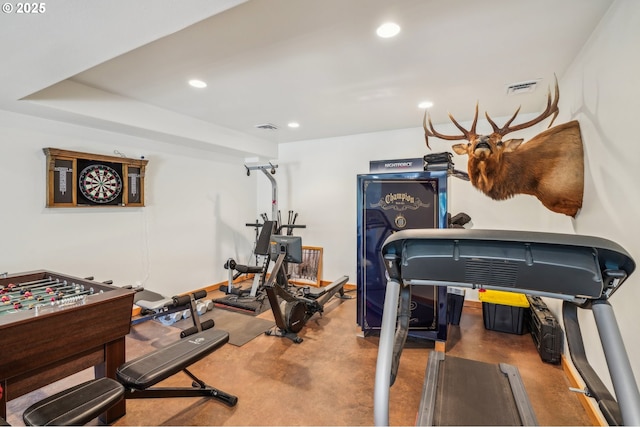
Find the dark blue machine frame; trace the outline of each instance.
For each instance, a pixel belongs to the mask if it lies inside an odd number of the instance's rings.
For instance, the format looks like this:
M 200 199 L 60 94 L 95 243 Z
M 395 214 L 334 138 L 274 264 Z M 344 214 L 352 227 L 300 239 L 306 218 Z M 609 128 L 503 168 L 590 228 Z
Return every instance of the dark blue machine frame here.
M 447 203 L 448 171 L 428 172 L 381 173 L 357 175 L 358 196 L 357 234 L 358 238 L 357 271 L 357 321 L 365 335 L 380 330 L 386 285 L 385 268 L 381 253 L 382 244 L 389 235 L 404 229 L 427 228 L 446 228 L 448 207 Z M 409 336 L 434 340 L 447 341 L 447 296 L 446 287 L 422 287 L 412 296 L 412 320 L 409 330 Z M 406 191 L 409 197 L 416 186 L 424 199 L 431 192 L 431 200 L 406 200 L 395 206 L 390 206 L 383 203 L 374 203 L 370 200 L 372 193 L 392 189 L 396 195 Z M 378 194 L 376 201 L 384 198 L 384 194 Z M 390 218 L 390 211 L 396 218 Z

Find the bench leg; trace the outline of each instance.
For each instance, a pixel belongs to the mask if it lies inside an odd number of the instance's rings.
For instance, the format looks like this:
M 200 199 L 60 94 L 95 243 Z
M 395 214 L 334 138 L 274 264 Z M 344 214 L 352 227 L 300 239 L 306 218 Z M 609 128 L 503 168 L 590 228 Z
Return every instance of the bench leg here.
M 232 395 L 220 390 L 207 385 L 202 381 L 186 369 L 182 369 L 186 374 L 193 379 L 193 388 L 165 387 L 150 388 L 142 390 L 128 389 L 125 393 L 125 399 L 156 398 L 185 397 L 212 397 L 231 407 L 235 406 L 238 400 L 237 396 Z

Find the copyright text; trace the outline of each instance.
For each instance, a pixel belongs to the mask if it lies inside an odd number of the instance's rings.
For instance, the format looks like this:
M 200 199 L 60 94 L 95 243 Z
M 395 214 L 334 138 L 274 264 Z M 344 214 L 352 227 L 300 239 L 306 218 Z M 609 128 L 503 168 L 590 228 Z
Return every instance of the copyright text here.
M 14 3 L 6 2 L 2 4 L 1 9 L 3 13 L 8 14 L 42 14 L 46 12 L 46 3 L 42 2 L 36 3 L 35 2 L 29 3 Z

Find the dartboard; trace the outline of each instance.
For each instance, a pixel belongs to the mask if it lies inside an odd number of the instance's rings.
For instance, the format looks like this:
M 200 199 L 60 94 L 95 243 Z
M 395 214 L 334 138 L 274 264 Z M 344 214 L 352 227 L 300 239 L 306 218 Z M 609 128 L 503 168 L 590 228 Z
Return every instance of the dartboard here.
M 108 166 L 100 164 L 94 164 L 88 166 L 81 171 L 79 178 L 79 187 L 83 196 L 95 203 L 106 204 L 116 199 L 121 192 L 123 187 L 122 181 L 120 176 L 115 170 Z

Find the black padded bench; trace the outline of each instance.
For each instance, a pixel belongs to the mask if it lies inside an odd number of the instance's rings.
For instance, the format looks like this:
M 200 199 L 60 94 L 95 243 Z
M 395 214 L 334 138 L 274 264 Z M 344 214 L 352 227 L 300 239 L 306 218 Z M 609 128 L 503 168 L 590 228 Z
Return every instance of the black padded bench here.
M 127 362 L 118 368 L 116 372 L 117 379 L 126 387 L 125 397 L 129 399 L 142 398 L 187 397 L 202 396 L 213 397 L 230 406 L 234 406 L 237 402 L 237 397 L 221 391 L 207 385 L 188 371 L 187 367 L 203 358 L 228 342 L 229 334 L 224 331 L 213 329 L 209 329 L 188 336 L 165 347 Z M 193 379 L 192 388 L 150 388 L 156 384 L 180 371 L 184 372 Z
M 88 381 L 48 397 L 32 405 L 23 412 L 23 419 L 26 425 L 44 426 L 53 425 L 82 425 L 97 417 L 123 398 L 124 394 L 124 386 L 111 378 L 103 377 Z
M 29 407 L 23 414 L 23 419 L 26 425 L 83 425 L 95 418 L 122 399 L 178 397 L 213 397 L 229 406 L 234 406 L 237 402 L 237 397 L 209 386 L 188 371 L 187 367 L 208 355 L 228 342 L 229 336 L 227 332 L 214 329 L 208 329 L 186 337 L 167 346 L 127 362 L 118 368 L 116 374 L 118 381 L 108 378 L 100 378 L 92 380 L 55 394 Z M 170 377 L 181 370 L 193 379 L 192 387 L 177 387 L 150 388 L 161 381 Z

